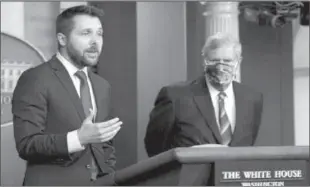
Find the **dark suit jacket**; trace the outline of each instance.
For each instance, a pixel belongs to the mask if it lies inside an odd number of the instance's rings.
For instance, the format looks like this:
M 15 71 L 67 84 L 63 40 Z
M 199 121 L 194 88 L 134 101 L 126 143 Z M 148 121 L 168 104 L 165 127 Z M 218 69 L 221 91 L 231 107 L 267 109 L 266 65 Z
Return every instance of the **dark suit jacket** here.
M 179 83 L 174 85 L 165 87 L 160 90 L 155 102 L 155 106 L 150 114 L 150 118 L 145 138 L 145 147 L 149 156 L 153 156 L 160 153 L 176 147 L 187 147 L 202 144 L 221 144 L 221 137 L 216 120 L 211 98 L 209 92 L 204 76 L 202 76 L 192 82 Z M 233 87 L 235 95 L 236 111 L 236 125 L 232 140 L 229 146 L 250 146 L 254 144 L 259 128 L 261 120 L 263 101 L 262 95 L 245 86 L 233 81 Z M 205 184 L 197 184 L 200 185 L 207 185 Z
M 86 117 L 79 97 L 69 75 L 59 60 L 54 56 L 51 60 L 36 67 L 28 70 L 23 73 L 19 79 L 13 95 L 12 104 L 12 109 L 16 147 L 20 157 L 27 161 L 27 166 L 24 179 L 24 185 L 59 185 L 63 186 L 74 185 L 86 185 L 93 184 L 90 180 L 90 172 L 87 166 L 90 162 L 90 156 L 93 154 L 101 171 L 99 175 L 103 175 L 113 172 L 116 160 L 115 157 L 115 151 L 112 141 L 88 145 L 85 150 L 71 154 L 68 153 L 67 139 L 66 137 L 68 132 L 78 129 Z M 104 121 L 110 114 L 110 86 L 107 81 L 90 71 L 89 76 L 91 80 L 97 107 L 97 113 L 95 121 Z

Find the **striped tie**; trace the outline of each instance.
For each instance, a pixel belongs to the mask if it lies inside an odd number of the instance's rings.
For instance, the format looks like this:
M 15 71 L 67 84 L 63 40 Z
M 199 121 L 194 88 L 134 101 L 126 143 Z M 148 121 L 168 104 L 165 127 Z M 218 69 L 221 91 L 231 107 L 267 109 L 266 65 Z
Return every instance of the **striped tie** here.
M 224 100 L 226 96 L 225 92 L 220 92 L 218 96 L 219 96 L 219 119 L 220 129 L 220 133 L 222 137 L 222 144 L 227 145 L 229 144 L 232 138 L 232 131 L 230 123 L 227 115 L 225 109 L 224 104 Z
M 84 111 L 86 116 L 89 115 L 89 109 L 92 108 L 93 108 L 92 105 L 90 91 L 89 86 L 87 81 L 87 77 L 84 71 L 78 71 L 77 70 L 76 75 L 81 81 L 80 91 L 80 95 Z M 91 162 L 90 166 L 91 174 L 91 180 L 96 180 L 98 172 L 98 168 L 97 167 L 94 159 L 92 155 L 91 158 Z

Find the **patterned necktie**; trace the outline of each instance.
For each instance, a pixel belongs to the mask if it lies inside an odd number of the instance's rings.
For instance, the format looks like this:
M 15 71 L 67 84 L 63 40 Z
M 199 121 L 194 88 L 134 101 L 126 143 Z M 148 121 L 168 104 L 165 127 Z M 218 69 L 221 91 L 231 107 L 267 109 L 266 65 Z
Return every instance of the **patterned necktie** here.
M 90 111 L 88 110 L 91 108 L 93 108 L 92 105 L 90 91 L 87 79 L 87 77 L 84 71 L 78 71 L 77 70 L 76 75 L 81 81 L 80 88 L 80 96 L 84 111 L 86 116 L 88 116 Z M 98 172 L 98 168 L 97 167 L 94 159 L 92 155 L 91 156 L 91 166 L 90 164 L 91 178 L 92 180 L 96 180 Z
M 227 115 L 225 109 L 224 100 L 226 96 L 225 92 L 220 92 L 218 96 L 219 96 L 219 119 L 220 129 L 220 133 L 222 137 L 222 144 L 227 145 L 229 144 L 232 138 L 232 131 L 230 123 Z

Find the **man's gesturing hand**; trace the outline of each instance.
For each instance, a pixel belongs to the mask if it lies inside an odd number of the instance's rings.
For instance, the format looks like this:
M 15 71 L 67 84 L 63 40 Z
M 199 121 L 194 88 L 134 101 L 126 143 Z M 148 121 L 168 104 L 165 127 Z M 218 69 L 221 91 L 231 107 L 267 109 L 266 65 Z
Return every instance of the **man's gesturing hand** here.
M 120 118 L 116 118 L 106 121 L 97 123 L 93 123 L 92 120 L 94 117 L 94 112 L 90 109 L 90 113 L 83 122 L 81 127 L 78 131 L 78 135 L 81 145 L 85 145 L 91 143 L 96 143 L 105 142 L 111 140 L 117 133 L 120 130 L 122 123 L 119 119 Z

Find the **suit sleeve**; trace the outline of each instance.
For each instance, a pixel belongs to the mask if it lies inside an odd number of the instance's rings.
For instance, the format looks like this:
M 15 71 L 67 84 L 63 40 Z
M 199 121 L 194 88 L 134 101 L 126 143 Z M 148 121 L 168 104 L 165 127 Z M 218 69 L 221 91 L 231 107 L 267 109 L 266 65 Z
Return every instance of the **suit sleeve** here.
M 261 124 L 262 117 L 263 111 L 263 94 L 260 94 L 255 106 L 255 113 L 256 115 L 254 123 L 255 123 L 254 126 L 255 127 L 254 134 L 254 144 L 256 141 L 257 137 Z
M 45 134 L 48 102 L 47 95 L 47 91 L 42 82 L 42 78 L 37 76 L 33 71 L 25 71 L 21 76 L 17 83 L 16 87 L 13 94 L 12 103 L 12 108 L 14 131 L 14 136 L 17 150 L 21 158 L 28 161 L 36 161 L 52 159 L 70 159 L 67 145 L 67 134 Z
M 172 99 L 168 96 L 167 88 L 163 87 L 160 91 L 157 97 L 156 98 L 153 110 L 151 112 L 149 118 L 150 116 L 149 122 L 147 126 L 146 134 L 144 140 L 146 150 L 149 157 L 156 155 L 167 150 L 168 141 L 168 137 L 171 129 L 175 121 L 175 119 L 174 108 Z

